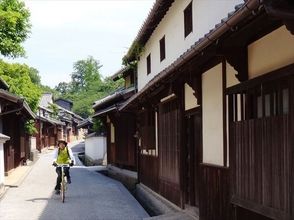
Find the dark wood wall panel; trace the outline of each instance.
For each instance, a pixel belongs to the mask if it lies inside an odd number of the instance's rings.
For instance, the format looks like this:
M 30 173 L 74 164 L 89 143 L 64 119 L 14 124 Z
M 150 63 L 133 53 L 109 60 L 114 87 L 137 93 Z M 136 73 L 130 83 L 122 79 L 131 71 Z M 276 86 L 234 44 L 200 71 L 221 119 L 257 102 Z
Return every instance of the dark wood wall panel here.
M 136 166 L 136 141 L 134 137 L 135 131 L 135 118 L 133 115 L 125 113 L 120 113 L 116 118 L 116 122 L 114 123 L 115 127 L 115 131 L 116 157 L 115 163 L 117 163 L 124 166 L 131 166 L 135 168 Z
M 229 220 L 230 218 L 229 213 L 230 215 L 230 194 L 229 190 L 230 188 L 229 171 L 227 168 L 202 164 L 200 166 L 200 174 L 201 178 L 200 189 L 200 202 L 199 206 L 200 212 L 200 220 Z
M 3 134 L 4 134 L 10 137 L 10 141 L 9 139 L 4 145 L 4 150 L 5 172 L 8 172 L 13 169 L 17 167 L 21 164 L 22 160 L 21 155 L 22 157 L 24 149 L 23 147 L 23 152 L 21 148 L 20 137 L 20 132 L 21 118 L 13 114 L 9 114 L 11 115 L 7 115 L 3 116 Z
M 159 104 L 159 131 L 158 135 L 159 141 L 159 193 L 169 200 L 180 206 L 181 204 L 180 181 L 180 160 L 181 132 L 181 128 L 180 124 L 182 120 L 177 99 L 164 103 Z
M 158 178 L 158 157 L 153 156 L 149 155 L 142 155 L 141 153 L 140 158 L 140 169 L 139 174 L 140 182 L 147 186 L 156 192 L 159 193 Z
M 233 187 L 233 201 L 242 206 L 248 206 L 249 203 L 244 204 L 244 201 L 249 201 L 256 205 L 254 211 L 276 219 L 285 219 L 290 212 L 289 184 L 290 172 L 290 147 L 289 142 L 288 115 L 271 117 L 260 119 L 255 119 L 231 123 L 230 131 L 231 137 L 231 141 L 230 145 L 234 147 L 231 152 L 232 181 Z

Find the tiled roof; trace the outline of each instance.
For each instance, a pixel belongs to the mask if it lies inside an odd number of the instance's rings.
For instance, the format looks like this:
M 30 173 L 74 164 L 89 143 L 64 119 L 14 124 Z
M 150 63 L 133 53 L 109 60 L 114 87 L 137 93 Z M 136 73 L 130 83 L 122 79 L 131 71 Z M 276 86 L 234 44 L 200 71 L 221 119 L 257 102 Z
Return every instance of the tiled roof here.
M 94 110 L 97 110 L 101 108 L 105 108 L 106 107 L 122 100 L 125 100 L 135 93 L 135 88 L 133 87 L 131 87 L 127 89 L 122 89 L 116 92 L 115 93 L 108 96 L 95 102 L 93 106 Z
M 49 119 L 49 117 L 39 116 L 38 115 L 38 119 L 43 120 L 41 121 L 46 121 L 47 122 L 54 125 L 65 125 L 65 123 L 61 121 L 50 117 Z
M 124 67 L 111 76 L 111 79 L 114 80 L 114 81 L 119 79 L 120 78 L 122 77 L 120 76 L 126 74 L 133 69 L 130 68 L 132 67 L 127 66 L 125 67 Z
M 52 105 L 53 101 L 53 97 L 52 93 L 44 93 L 41 98 L 40 101 L 39 105 L 46 108 L 50 105 L 48 104 L 51 103 Z
M 8 100 L 14 103 L 19 104 L 22 106 L 31 117 L 31 118 L 35 119 L 36 117 L 35 113 L 32 111 L 27 103 L 23 98 L 9 92 L 5 90 L 1 89 L 0 90 L 0 97 L 4 99 Z

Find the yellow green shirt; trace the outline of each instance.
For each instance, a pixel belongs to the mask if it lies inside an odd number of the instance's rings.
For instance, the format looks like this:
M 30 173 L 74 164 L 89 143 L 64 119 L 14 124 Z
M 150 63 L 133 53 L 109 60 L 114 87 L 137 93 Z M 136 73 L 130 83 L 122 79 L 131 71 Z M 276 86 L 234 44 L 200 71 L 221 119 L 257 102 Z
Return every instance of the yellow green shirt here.
M 71 159 L 69 155 L 66 147 L 62 150 L 63 149 L 59 149 L 59 154 L 58 154 L 56 162 L 59 164 L 69 164 L 71 161 Z

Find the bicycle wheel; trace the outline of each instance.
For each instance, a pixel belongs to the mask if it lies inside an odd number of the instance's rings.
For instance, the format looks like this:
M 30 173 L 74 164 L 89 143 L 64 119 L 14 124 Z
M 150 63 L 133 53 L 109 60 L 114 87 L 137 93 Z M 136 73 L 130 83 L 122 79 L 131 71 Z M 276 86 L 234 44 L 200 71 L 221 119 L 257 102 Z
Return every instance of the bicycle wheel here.
M 65 198 L 65 180 L 63 172 L 62 174 L 61 189 L 61 199 L 64 204 Z

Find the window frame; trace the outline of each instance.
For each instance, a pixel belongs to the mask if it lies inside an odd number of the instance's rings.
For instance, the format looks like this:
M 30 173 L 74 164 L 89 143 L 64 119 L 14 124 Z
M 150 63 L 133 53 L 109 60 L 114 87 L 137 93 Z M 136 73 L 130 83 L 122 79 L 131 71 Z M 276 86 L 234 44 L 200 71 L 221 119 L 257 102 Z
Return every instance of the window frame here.
M 149 53 L 149 54 L 146 58 L 147 73 L 148 76 L 151 72 L 151 53 Z
M 185 38 L 191 33 L 193 32 L 193 11 L 192 2 L 193 2 L 192 0 L 184 10 L 184 34 Z
M 165 61 L 166 55 L 166 48 L 165 39 L 165 35 L 160 39 L 159 43 L 160 51 L 160 61 L 161 63 L 164 59 Z

